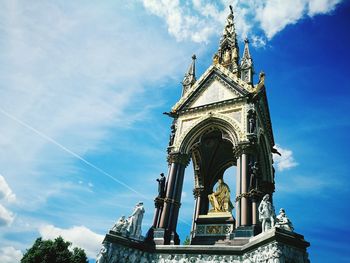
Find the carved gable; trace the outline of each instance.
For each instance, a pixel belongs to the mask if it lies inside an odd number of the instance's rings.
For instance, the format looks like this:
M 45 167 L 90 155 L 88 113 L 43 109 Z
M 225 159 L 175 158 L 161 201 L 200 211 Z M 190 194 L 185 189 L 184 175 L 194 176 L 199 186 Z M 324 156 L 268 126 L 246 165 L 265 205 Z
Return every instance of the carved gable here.
M 227 84 L 222 81 L 220 81 L 216 76 L 208 86 L 204 88 L 198 96 L 198 97 L 187 107 L 192 108 L 209 104 L 221 101 L 232 99 L 238 97 L 239 95 L 238 93 L 233 91 Z
M 249 92 L 244 88 L 236 77 L 229 76 L 226 72 L 222 72 L 218 68 L 210 67 L 203 75 L 194 85 L 191 90 L 188 91 L 173 108 L 172 111 L 194 108 L 210 104 L 246 96 Z

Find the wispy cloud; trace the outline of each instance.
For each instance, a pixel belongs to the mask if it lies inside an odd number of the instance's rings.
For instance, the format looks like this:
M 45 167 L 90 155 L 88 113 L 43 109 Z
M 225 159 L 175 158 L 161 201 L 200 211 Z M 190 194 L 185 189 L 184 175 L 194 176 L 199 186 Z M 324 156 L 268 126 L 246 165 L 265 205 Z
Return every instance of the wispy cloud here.
M 39 232 L 43 239 L 54 239 L 58 237 L 58 236 L 62 236 L 65 240 L 72 242 L 73 247 L 79 247 L 84 249 L 86 253 L 89 258 L 95 258 L 101 244 L 103 240 L 104 236 L 95 233 L 86 227 L 84 226 L 75 226 L 71 228 L 65 229 L 59 228 L 52 225 L 45 225 L 39 228 Z
M 228 4 L 233 5 L 235 13 L 236 27 L 240 38 L 251 37 L 253 45 L 258 47 L 263 46 L 266 42 L 266 38 L 271 39 L 288 25 L 296 23 L 307 16 L 312 17 L 318 14 L 325 14 L 332 11 L 341 0 L 288 0 L 284 1 L 270 0 L 229 1 L 224 0 L 214 3 L 208 0 L 199 0 L 185 1 L 185 5 L 179 1 L 165 0 L 142 0 L 144 7 L 149 11 L 165 20 L 167 24 L 169 33 L 174 36 L 177 40 L 189 40 L 197 42 L 207 42 L 210 37 L 218 32 L 217 28 L 223 24 L 228 13 Z
M 1 174 L 0 177 L 0 200 L 3 199 L 4 199 L 9 202 L 14 202 L 16 200 L 16 196 L 13 192 L 11 188 L 9 186 L 5 179 Z
M 7 112 L 80 155 L 103 150 L 100 146 L 112 128 L 124 129 L 130 126 L 145 115 L 151 108 L 143 107 L 147 102 L 142 95 L 150 92 L 144 85 L 166 78 L 179 69 L 178 65 L 182 63 L 182 59 L 176 59 L 182 51 L 164 39 L 152 29 L 140 28 L 136 20 L 126 18 L 121 14 L 126 11 L 120 4 L 91 6 L 73 2 L 62 5 L 43 1 L 32 3 L 6 2 L 0 12 L 2 18 L 0 43 L 3 50 L 0 60 L 0 71 L 2 107 Z M 2 173 L 7 175 L 8 183 L 16 182 L 14 187 L 19 199 L 33 201 L 46 197 L 46 193 L 54 193 L 63 171 L 70 173 L 78 172 L 73 165 L 74 157 L 68 155 L 50 142 L 23 127 L 4 114 L 0 114 L 1 125 L 0 130 L 0 167 Z M 40 195 L 26 189 L 41 189 Z M 21 180 L 30 176 L 32 180 Z M 34 198 L 27 198 L 32 192 Z M 45 176 L 51 174 L 50 178 Z
M 14 217 L 13 213 L 6 208 L 2 205 L 0 203 L 0 226 L 6 226 L 11 225 L 14 219 Z
M 282 156 L 280 156 L 276 154 L 273 155 L 274 163 L 276 164 L 277 168 L 278 171 L 282 171 L 287 170 L 294 167 L 298 165 L 298 163 L 294 160 L 293 153 L 290 149 L 282 148 L 281 146 L 277 145 L 276 144 L 276 148 L 281 155 Z
M 10 246 L 8 246 L 0 248 L 0 262 L 5 263 L 19 263 L 22 257 L 23 256 L 21 251 L 16 249 L 15 248 Z
M 1 174 L 0 177 L 0 201 L 2 201 L 5 203 L 9 204 L 13 203 L 16 199 L 16 195 L 12 192 L 12 190 L 7 183 L 5 179 Z M 0 205 L 0 227 L 3 226 L 7 226 L 11 225 L 14 220 L 15 217 L 13 213 L 1 204 Z

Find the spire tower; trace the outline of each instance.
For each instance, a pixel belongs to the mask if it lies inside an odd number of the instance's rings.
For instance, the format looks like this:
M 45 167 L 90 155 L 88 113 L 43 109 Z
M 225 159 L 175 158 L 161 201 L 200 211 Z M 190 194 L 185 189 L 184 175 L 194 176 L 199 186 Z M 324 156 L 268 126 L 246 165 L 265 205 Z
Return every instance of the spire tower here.
M 192 61 L 186 73 L 182 82 L 183 87 L 182 96 L 186 93 L 189 88 L 194 84 L 196 80 L 195 73 L 195 63 L 196 57 L 195 53 L 192 57 Z
M 240 66 L 241 72 L 241 79 L 247 83 L 250 84 L 252 84 L 253 80 L 254 69 L 253 68 L 253 61 L 250 54 L 249 47 L 249 40 L 246 38 L 244 41 L 245 43 L 243 55 Z
M 230 6 L 230 14 L 228 15 L 221 39 L 220 38 L 219 48 L 213 59 L 215 64 L 219 63 L 231 71 L 237 76 L 239 75 L 239 63 L 238 65 L 239 57 L 239 49 L 238 45 L 234 22 L 234 18 L 232 6 Z

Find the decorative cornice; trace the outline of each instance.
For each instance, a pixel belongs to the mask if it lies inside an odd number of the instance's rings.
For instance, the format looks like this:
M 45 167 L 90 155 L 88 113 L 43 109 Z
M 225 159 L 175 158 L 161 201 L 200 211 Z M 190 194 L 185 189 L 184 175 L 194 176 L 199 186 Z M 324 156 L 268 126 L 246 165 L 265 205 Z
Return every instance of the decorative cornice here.
M 182 115 L 187 113 L 198 112 L 214 108 L 225 105 L 234 104 L 234 103 L 247 101 L 248 97 L 246 96 L 240 96 L 242 97 L 238 97 L 231 99 L 221 101 L 208 104 L 195 107 L 191 108 L 187 108 L 179 111 L 177 114 Z

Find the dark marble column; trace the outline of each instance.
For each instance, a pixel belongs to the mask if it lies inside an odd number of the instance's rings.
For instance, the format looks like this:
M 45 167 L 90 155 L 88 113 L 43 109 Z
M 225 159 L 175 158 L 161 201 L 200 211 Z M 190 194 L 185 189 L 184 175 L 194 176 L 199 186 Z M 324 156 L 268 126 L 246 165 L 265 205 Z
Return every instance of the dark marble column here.
M 242 157 L 241 170 L 241 225 L 243 226 L 247 226 L 248 224 L 248 198 L 247 194 L 248 186 L 248 182 L 247 178 L 248 172 L 248 157 L 246 153 L 243 153 L 241 159 Z
M 159 227 L 159 222 L 162 209 L 164 203 L 164 199 L 159 197 L 156 197 L 154 201 L 155 203 L 155 209 L 153 221 L 152 227 L 155 228 Z
M 241 191 L 241 157 L 238 157 L 237 160 L 236 179 L 236 228 L 238 228 L 241 224 L 241 197 L 240 199 Z
M 162 214 L 160 219 L 159 228 L 164 230 L 165 235 L 168 235 L 168 237 L 164 237 L 164 240 L 169 240 L 171 239 L 170 235 L 173 236 L 176 229 L 180 205 L 184 174 L 185 169 L 188 164 L 189 160 L 189 156 L 187 154 L 177 153 L 170 153 L 168 156 L 168 160 L 170 168 L 169 171 L 167 183 L 167 187 Z M 166 243 L 169 241 L 165 241 Z
M 200 211 L 201 201 L 202 195 L 204 188 L 202 187 L 198 187 L 194 189 L 193 190 L 194 197 L 195 199 L 195 203 L 193 217 L 192 225 L 191 230 L 191 240 L 194 234 L 195 228 L 195 223 L 198 218 Z

